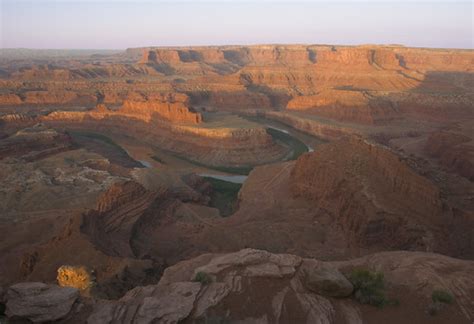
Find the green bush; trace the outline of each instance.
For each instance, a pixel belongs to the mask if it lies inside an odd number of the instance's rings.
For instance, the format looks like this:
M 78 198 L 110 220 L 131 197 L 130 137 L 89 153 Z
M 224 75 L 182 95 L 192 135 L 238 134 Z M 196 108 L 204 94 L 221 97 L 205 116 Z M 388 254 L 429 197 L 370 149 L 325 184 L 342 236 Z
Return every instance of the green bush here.
M 432 294 L 432 301 L 436 303 L 437 302 L 448 304 L 452 304 L 454 301 L 454 296 L 450 293 L 444 290 L 434 290 Z
M 206 285 L 212 282 L 212 278 L 207 273 L 203 272 L 197 272 L 194 279 L 195 282 L 199 282 L 204 285 Z
M 355 269 L 350 273 L 349 279 L 353 285 L 355 293 L 354 296 L 357 301 L 363 304 L 369 304 L 381 308 L 389 304 L 398 304 L 398 302 L 396 301 L 391 302 L 386 298 L 384 290 L 385 290 L 384 277 L 383 273 L 379 272 L 370 271 L 365 269 Z

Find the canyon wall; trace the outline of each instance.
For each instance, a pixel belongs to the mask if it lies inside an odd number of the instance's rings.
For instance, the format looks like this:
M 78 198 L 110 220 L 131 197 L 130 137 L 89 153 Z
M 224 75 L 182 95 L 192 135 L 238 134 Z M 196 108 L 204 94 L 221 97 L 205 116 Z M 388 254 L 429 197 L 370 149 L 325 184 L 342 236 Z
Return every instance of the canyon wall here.
M 81 228 L 81 232 L 87 235 L 89 239 L 99 250 L 108 255 L 119 257 L 135 257 L 130 245 L 135 224 L 142 215 L 150 206 L 160 193 L 148 191 L 138 183 L 131 181 L 127 181 L 114 184 L 98 198 L 96 208 L 84 214 Z
M 291 66 L 305 66 L 313 64 L 329 65 L 333 64 L 351 66 L 358 69 L 367 69 L 374 65 L 384 69 L 412 68 L 422 71 L 437 69 L 441 66 L 446 70 L 464 69 L 474 63 L 471 51 L 461 51 L 445 49 L 435 50 L 431 49 L 411 48 L 392 46 L 385 47 L 381 46 L 363 46 L 353 47 L 347 46 L 313 45 L 258 45 L 254 46 L 239 46 L 160 48 L 144 48 L 141 63 L 150 63 L 181 64 L 197 62 L 212 63 L 232 63 L 238 65 L 276 65 L 285 64 Z
M 441 237 L 442 206 L 439 189 L 427 179 L 417 174 L 396 155 L 384 148 L 368 143 L 361 139 L 342 140 L 336 143 L 321 146 L 316 153 L 303 155 L 297 162 L 292 172 L 291 188 L 294 195 L 303 197 L 314 202 L 317 207 L 326 209 L 337 218 L 349 235 L 359 242 L 369 245 L 376 243 L 399 249 L 405 246 L 418 246 L 422 249 L 431 250 L 442 241 Z
M 449 170 L 453 171 L 467 178 L 472 181 L 474 181 L 474 146 L 470 137 L 458 133 L 446 131 L 440 131 L 431 134 L 428 138 L 424 149 L 429 155 L 438 159 L 443 166 Z
M 451 113 L 468 113 L 474 105 L 472 89 L 474 82 L 474 52 L 466 50 L 409 48 L 400 46 L 370 46 L 269 45 L 244 46 L 144 48 L 130 49 L 123 53 L 78 62 L 58 61 L 38 66 L 32 63 L 5 65 L 6 74 L 0 80 L 0 85 L 6 90 L 0 94 L 0 106 L 34 105 L 92 106 L 102 102 L 121 106 L 128 98 L 134 100 L 134 92 L 147 97 L 164 92 L 185 93 L 192 97 L 192 105 L 210 110 L 226 110 L 239 111 L 251 109 L 280 110 L 289 109 L 340 121 L 368 124 L 379 124 L 406 117 L 420 119 L 436 117 L 440 120 L 452 118 Z
M 111 110 L 104 105 L 99 105 L 93 110 L 86 112 L 74 112 L 56 111 L 37 119 L 47 124 L 71 128 L 94 130 L 100 132 L 106 130 L 112 133 L 128 135 L 139 139 L 150 144 L 172 152 L 195 161 L 216 166 L 230 165 L 235 166 L 261 164 L 279 160 L 287 154 L 287 149 L 275 143 L 264 127 L 246 128 L 207 127 L 203 122 L 200 114 L 191 112 L 180 102 L 153 104 L 149 105 L 149 102 L 125 102 L 121 109 Z
M 308 118 L 304 115 L 300 115 L 283 112 L 267 111 L 269 112 L 247 112 L 248 115 L 255 115 L 278 121 L 288 125 L 300 131 L 327 140 L 334 140 L 349 135 L 356 135 L 361 134 L 361 131 L 346 125 L 336 123 L 322 119 L 316 119 Z
M 163 123 L 169 123 L 198 124 L 203 121 L 201 115 L 190 111 L 183 102 L 177 101 L 170 102 L 164 101 L 136 101 L 126 100 L 120 108 L 115 110 L 109 109 L 105 104 L 99 104 L 92 110 L 83 112 L 81 111 L 55 111 L 41 118 L 47 121 L 74 119 L 81 119 L 88 118 L 97 120 L 104 119 L 111 117 L 121 117 L 139 121 L 149 123 L 153 120 L 157 120 Z
M 294 97 L 288 102 L 287 107 L 288 110 L 298 111 L 313 114 L 332 119 L 366 124 L 380 124 L 400 117 L 399 111 L 390 101 L 375 97 L 366 92 L 338 90 L 324 90 L 315 95 Z

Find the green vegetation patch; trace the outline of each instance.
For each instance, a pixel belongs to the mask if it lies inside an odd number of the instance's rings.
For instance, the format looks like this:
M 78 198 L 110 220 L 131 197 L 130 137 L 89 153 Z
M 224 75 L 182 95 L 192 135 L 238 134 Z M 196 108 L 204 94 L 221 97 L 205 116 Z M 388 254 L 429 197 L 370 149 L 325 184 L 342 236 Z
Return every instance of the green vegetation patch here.
M 304 153 L 308 152 L 308 146 L 298 139 L 286 133 L 273 128 L 267 128 L 267 133 L 272 136 L 274 140 L 281 142 L 285 145 L 291 148 L 292 154 L 288 160 L 295 160 Z
M 367 304 L 382 308 L 387 305 L 397 305 L 400 303 L 396 300 L 389 300 L 385 294 L 385 289 L 384 274 L 381 272 L 372 271 L 365 269 L 354 269 L 348 278 L 354 287 L 354 296 L 357 301 L 363 304 Z
M 237 208 L 238 200 L 238 194 L 243 184 L 234 183 L 213 178 L 209 177 L 204 177 L 205 180 L 210 183 L 212 187 L 210 206 L 218 209 L 221 216 L 225 217 L 230 215 L 234 213 Z
M 452 304 L 454 301 L 454 296 L 450 293 L 444 290 L 434 290 L 432 294 L 432 301 L 434 302 L 438 302 L 448 304 Z
M 438 314 L 445 306 L 453 303 L 455 298 L 454 297 L 450 292 L 443 290 L 439 289 L 432 291 L 432 302 L 427 306 L 427 310 L 426 310 L 429 315 L 434 316 Z
M 211 283 L 212 281 L 212 279 L 210 275 L 205 272 L 201 272 L 203 271 L 196 273 L 194 280 L 195 282 L 199 282 L 204 285 L 207 285 Z

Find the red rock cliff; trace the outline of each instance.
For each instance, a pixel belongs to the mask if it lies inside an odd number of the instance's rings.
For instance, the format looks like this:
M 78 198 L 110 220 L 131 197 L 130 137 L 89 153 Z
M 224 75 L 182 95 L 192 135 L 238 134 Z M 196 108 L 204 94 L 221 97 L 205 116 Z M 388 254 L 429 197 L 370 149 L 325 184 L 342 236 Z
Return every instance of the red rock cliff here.
M 436 186 L 427 179 L 419 175 L 409 167 L 397 156 L 386 149 L 368 143 L 361 139 L 352 138 L 321 146 L 317 152 L 306 154 L 299 158 L 292 173 L 291 188 L 293 194 L 314 201 L 315 206 L 328 210 L 340 223 L 346 231 L 358 241 L 367 244 L 385 244 L 392 247 L 414 246 L 418 245 L 420 249 L 432 249 L 431 240 L 440 230 L 441 201 L 439 191 Z

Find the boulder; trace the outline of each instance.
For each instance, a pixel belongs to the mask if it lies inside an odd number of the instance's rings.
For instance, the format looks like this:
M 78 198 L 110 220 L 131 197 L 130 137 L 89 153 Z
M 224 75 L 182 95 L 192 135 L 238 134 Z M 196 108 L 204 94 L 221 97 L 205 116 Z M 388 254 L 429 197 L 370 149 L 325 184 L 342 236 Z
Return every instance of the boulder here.
M 158 287 L 154 286 L 138 287 L 128 292 L 123 298 L 116 302 L 101 301 L 95 306 L 93 312 L 87 320 L 87 324 L 120 323 L 177 323 L 189 316 L 194 306 L 201 287 L 200 283 L 194 282 L 178 282 L 172 284 Z
M 242 275 L 250 277 L 279 277 L 292 276 L 301 262 L 301 258 L 297 256 L 288 254 L 273 254 L 266 251 L 247 248 L 237 252 L 224 255 L 215 258 L 205 266 L 198 267 L 194 272 L 192 279 L 199 272 L 203 272 L 215 276 L 230 268 L 241 269 L 242 271 Z
M 354 287 L 339 270 L 333 267 L 324 264 L 315 260 L 304 260 L 301 269 L 304 278 L 303 281 L 306 288 L 311 291 L 320 295 L 331 297 L 346 297 L 352 294 Z
M 24 318 L 36 323 L 48 322 L 58 320 L 64 318 L 70 312 L 72 307 L 79 295 L 78 289 L 70 287 L 60 287 L 56 285 L 49 285 L 38 282 L 26 282 L 13 285 L 8 289 L 6 297 L 6 316 L 13 317 Z

